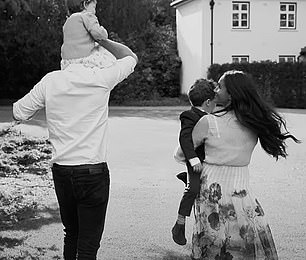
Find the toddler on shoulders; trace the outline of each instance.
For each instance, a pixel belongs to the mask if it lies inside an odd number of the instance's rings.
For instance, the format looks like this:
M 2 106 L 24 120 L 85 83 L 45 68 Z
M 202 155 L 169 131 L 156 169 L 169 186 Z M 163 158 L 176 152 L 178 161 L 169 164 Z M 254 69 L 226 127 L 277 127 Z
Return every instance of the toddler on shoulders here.
M 67 6 L 70 15 L 67 19 L 63 27 L 63 43 L 61 49 L 61 69 L 63 70 L 71 64 L 82 64 L 87 67 L 94 68 L 94 67 L 103 68 L 112 66 L 117 59 L 103 47 L 99 45 L 99 41 L 108 39 L 108 32 L 104 27 L 100 25 L 96 14 L 95 16 L 97 0 L 67 0 Z

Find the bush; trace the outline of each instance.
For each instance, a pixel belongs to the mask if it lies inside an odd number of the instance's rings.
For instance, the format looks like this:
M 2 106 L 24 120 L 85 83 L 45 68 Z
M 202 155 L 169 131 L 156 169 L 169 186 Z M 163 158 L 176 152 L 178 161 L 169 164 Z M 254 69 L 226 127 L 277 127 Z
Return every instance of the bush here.
M 216 80 L 226 71 L 235 69 L 236 70 L 240 70 L 251 74 L 258 87 L 260 94 L 277 107 L 288 108 L 306 108 L 306 63 L 279 63 L 268 61 L 262 61 L 264 62 L 241 63 L 221 64 L 223 65 L 214 64 L 208 68 L 208 78 Z
M 5 19 L 0 19 L 0 79 L 1 86 L 0 93 L 1 98 L 20 98 L 26 93 L 48 72 L 54 70 L 59 69 L 60 55 L 60 48 L 62 40 L 62 25 L 65 18 L 65 13 L 61 1 L 55 0 L 50 0 L 46 1 L 41 1 L 40 4 L 33 5 L 31 12 L 22 12 L 16 16 Z
M 178 97 L 180 94 L 180 89 L 179 74 L 181 63 L 176 50 L 176 37 L 171 25 L 157 26 L 152 22 L 145 31 L 137 35 L 131 33 L 129 37 L 126 41 L 126 44 L 137 51 L 139 62 L 135 69 L 135 72 L 127 79 L 118 85 L 111 93 L 111 101 L 115 104 L 124 104 L 133 100 L 157 100 L 163 97 Z
M 46 139 L 32 138 L 26 137 L 18 132 L 11 130 L 7 131 L 3 130 L 0 133 L 1 142 L 0 149 L 0 177 L 17 177 L 25 173 L 34 173 L 38 175 L 43 175 L 47 174 L 49 166 L 49 161 L 51 158 L 51 154 L 52 152 L 50 143 Z
M 53 186 L 49 168 L 49 162 L 51 158 L 51 145 L 45 139 L 32 137 L 27 137 L 17 131 L 6 128 L 0 131 L 0 219 L 0 228 L 7 228 L 23 220 L 35 217 L 38 210 L 44 207 L 43 202 L 48 199 L 49 193 Z M 52 194 L 55 192 L 52 189 Z
M 4 191 L 0 191 L 0 228 L 11 226 L 22 220 L 35 216 L 36 211 L 38 206 L 38 202 L 32 201 L 28 199 L 23 195 L 19 193 L 11 194 L 9 194 L 9 193 Z

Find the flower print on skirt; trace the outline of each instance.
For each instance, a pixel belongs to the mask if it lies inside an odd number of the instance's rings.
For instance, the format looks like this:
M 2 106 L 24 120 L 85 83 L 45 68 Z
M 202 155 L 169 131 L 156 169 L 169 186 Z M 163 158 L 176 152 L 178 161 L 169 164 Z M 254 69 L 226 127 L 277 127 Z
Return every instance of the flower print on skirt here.
M 204 164 L 204 169 L 201 175 L 201 190 L 195 202 L 195 223 L 192 238 L 192 258 L 198 260 L 206 259 L 221 260 L 277 260 L 278 257 L 270 228 L 266 222 L 263 209 L 257 199 L 252 196 L 249 186 L 249 174 L 247 166 L 241 167 L 223 166 Z

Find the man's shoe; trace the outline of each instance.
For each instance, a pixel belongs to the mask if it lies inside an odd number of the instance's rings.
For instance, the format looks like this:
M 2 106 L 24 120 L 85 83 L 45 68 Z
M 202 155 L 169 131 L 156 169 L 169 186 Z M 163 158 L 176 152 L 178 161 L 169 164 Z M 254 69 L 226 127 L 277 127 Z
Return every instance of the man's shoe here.
M 187 172 L 182 172 L 176 175 L 176 177 L 180 180 L 184 182 L 185 186 L 187 186 Z
M 179 245 L 184 245 L 188 242 L 187 241 L 185 237 L 185 224 L 178 224 L 177 221 L 172 229 L 172 237 L 175 243 L 177 243 Z

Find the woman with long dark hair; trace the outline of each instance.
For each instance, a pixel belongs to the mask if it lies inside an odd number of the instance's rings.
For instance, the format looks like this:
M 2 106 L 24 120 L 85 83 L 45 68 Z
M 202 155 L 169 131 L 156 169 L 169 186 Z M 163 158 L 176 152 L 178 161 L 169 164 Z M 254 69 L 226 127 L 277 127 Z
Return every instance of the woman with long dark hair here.
M 240 71 L 228 71 L 222 75 L 215 90 L 216 95 L 215 102 L 223 106 L 223 109 L 213 114 L 204 117 L 198 122 L 193 131 L 193 139 L 196 146 L 204 142 L 206 156 L 201 177 L 201 190 L 195 202 L 195 224 L 192 241 L 192 259 L 266 259 L 273 260 L 278 259 L 277 253 L 269 225 L 265 221 L 264 212 L 258 200 L 253 196 L 249 186 L 249 174 L 248 165 L 258 140 L 265 151 L 276 159 L 287 156 L 285 140 L 289 138 L 296 142 L 300 142 L 287 131 L 286 124 L 282 117 L 257 93 L 256 86 L 249 75 Z

